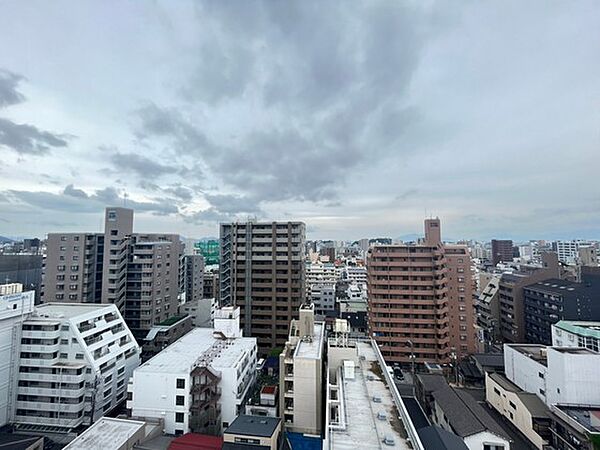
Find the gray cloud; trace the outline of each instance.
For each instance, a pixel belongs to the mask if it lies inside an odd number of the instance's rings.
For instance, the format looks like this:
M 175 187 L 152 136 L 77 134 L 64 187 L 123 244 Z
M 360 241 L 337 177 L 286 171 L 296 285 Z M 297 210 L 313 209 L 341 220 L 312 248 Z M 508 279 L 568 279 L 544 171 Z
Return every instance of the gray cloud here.
M 0 118 L 0 145 L 13 150 L 22 155 L 44 155 L 49 153 L 52 148 L 62 148 L 67 147 L 67 136 L 53 133 L 39 129 L 33 125 L 23 124 L 18 124 L 5 118 Z
M 24 78 L 21 76 L 13 73 L 4 69 L 0 69 L 0 108 L 24 102 L 26 97 L 20 92 L 17 89 L 18 84 Z
M 118 152 L 110 155 L 110 159 L 116 171 L 127 173 L 134 173 L 141 177 L 155 178 L 167 174 L 177 172 L 178 168 L 174 166 L 164 165 L 138 153 L 122 153 Z

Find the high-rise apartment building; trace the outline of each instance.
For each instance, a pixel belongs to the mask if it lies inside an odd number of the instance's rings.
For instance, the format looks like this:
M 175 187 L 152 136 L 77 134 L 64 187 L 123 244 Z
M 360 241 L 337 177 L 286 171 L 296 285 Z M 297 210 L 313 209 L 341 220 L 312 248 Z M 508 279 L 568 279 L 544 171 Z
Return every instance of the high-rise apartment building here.
M 181 283 L 181 292 L 185 293 L 185 302 L 197 301 L 203 298 L 204 264 L 204 257 L 198 253 L 193 255 L 185 255 L 182 260 L 180 281 Z
M 103 303 L 116 304 L 137 338 L 141 339 L 152 326 L 177 314 L 179 287 L 179 266 L 184 247 L 177 234 L 147 234 L 133 233 L 133 209 L 110 207 L 105 210 L 105 228 L 103 233 L 49 233 L 47 243 L 47 255 L 44 268 L 42 302 Z
M 491 241 L 492 253 L 492 263 L 494 266 L 501 262 L 511 262 L 513 259 L 513 240 L 500 240 L 494 239 Z
M 305 241 L 305 224 L 300 222 L 244 222 L 238 223 L 221 224 L 220 233 L 221 252 L 220 281 L 220 301 L 222 305 L 232 305 L 239 306 L 241 311 L 241 321 L 245 336 L 257 337 L 259 349 L 263 354 L 273 347 L 283 347 L 287 340 L 290 320 L 297 317 L 298 308 L 305 300 L 305 265 L 304 261 Z
M 468 248 L 460 245 L 444 245 L 441 240 L 440 219 L 426 219 L 425 224 L 425 238 L 422 242 L 391 245 L 375 245 L 369 249 L 367 264 L 368 269 L 369 323 L 370 335 L 376 340 L 387 361 L 406 363 L 413 361 L 418 363 L 427 362 L 449 363 L 453 351 L 459 358 L 476 350 L 475 323 L 473 308 L 472 281 Z

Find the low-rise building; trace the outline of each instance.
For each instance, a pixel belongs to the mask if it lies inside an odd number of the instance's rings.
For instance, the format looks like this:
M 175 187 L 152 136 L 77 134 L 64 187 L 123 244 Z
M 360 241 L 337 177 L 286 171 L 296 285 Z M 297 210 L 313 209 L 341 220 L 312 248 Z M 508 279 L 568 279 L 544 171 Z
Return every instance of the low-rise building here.
M 278 450 L 282 448 L 283 436 L 282 420 L 280 418 L 245 415 L 239 415 L 224 432 L 223 437 L 223 450 L 241 450 L 245 448 L 249 450 Z
M 314 304 L 305 304 L 300 307 L 299 320 L 291 320 L 289 339 L 280 355 L 280 416 L 284 418 L 285 427 L 288 431 L 320 435 L 322 430 L 322 392 L 323 386 L 322 373 L 324 357 L 325 335 L 325 325 L 321 322 L 314 322 Z
M 314 284 L 311 289 L 310 300 L 315 305 L 315 313 L 323 315 L 335 310 L 336 288 L 335 283 L 327 283 L 323 282 Z
M 540 450 L 545 450 L 551 441 L 551 435 L 550 426 L 552 421 L 550 410 L 536 394 L 525 392 L 500 373 L 486 373 L 486 402 L 506 418 L 520 433 L 524 435 L 533 446 Z
M 49 303 L 37 307 L 28 319 L 23 322 L 21 339 L 16 407 L 13 421 L 22 429 L 37 429 L 52 426 L 53 430 L 66 432 L 83 425 L 89 425 L 112 410 L 126 399 L 127 381 L 140 362 L 140 348 L 115 305 Z
M 165 433 L 179 435 L 190 432 L 218 435 L 231 424 L 239 413 L 256 376 L 257 350 L 256 338 L 241 337 L 239 315 L 239 308 L 227 307 L 217 311 L 214 328 L 195 328 L 173 344 L 135 370 L 129 385 L 129 398 L 127 404 L 133 418 L 153 419 L 160 418 L 164 420 Z
M 152 327 L 142 342 L 142 361 L 146 361 L 153 357 L 187 333 L 193 328 L 193 320 L 191 316 L 185 315 L 174 316 Z
M 204 298 L 194 301 L 186 301 L 184 304 L 180 305 L 180 313 L 191 316 L 192 323 L 193 327 L 201 327 L 208 328 L 212 327 L 216 308 L 217 307 L 215 298 Z
M 161 435 L 162 431 L 162 425 L 161 421 L 149 422 L 106 417 L 102 417 L 90 427 L 67 445 L 63 450 L 133 450 L 138 445 L 157 436 Z
M 556 405 L 552 407 L 552 421 L 551 430 L 553 437 L 552 443 L 554 448 L 558 450 L 597 450 L 600 440 L 600 408 L 583 405 Z

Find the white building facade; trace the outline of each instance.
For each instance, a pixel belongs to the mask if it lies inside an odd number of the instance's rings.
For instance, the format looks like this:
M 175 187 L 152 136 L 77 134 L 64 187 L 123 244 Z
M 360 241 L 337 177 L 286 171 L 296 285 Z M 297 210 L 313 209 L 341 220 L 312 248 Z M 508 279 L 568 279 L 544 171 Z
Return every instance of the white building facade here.
M 237 416 L 256 378 L 257 346 L 256 339 L 241 337 L 239 322 L 239 308 L 227 307 L 215 312 L 215 328 L 195 328 L 137 369 L 128 387 L 129 393 L 127 405 L 133 418 L 152 419 L 163 419 L 165 433 L 179 435 L 191 432 L 219 435 Z
M 14 422 L 23 428 L 34 429 L 38 426 L 52 426 L 65 431 L 84 425 L 88 425 L 109 412 L 126 399 L 127 381 L 140 362 L 140 348 L 115 305 L 49 303 L 37 307 L 29 318 L 23 322 L 21 340 L 16 407 Z

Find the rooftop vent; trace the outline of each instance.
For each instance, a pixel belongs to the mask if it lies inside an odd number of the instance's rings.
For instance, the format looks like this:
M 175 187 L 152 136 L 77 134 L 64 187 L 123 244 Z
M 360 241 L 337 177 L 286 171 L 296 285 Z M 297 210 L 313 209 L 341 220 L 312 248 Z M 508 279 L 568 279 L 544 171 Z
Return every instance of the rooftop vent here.
M 369 374 L 368 376 L 367 374 L 367 380 L 370 381 L 374 381 L 374 376 Z
M 377 415 L 377 418 L 382 421 L 387 419 L 387 416 L 385 412 L 383 411 L 379 411 Z
M 379 396 L 373 396 L 373 398 L 372 398 L 374 403 L 381 403 L 382 401 L 381 397 Z
M 394 446 L 395 445 L 395 441 L 393 436 L 388 434 L 384 436 L 383 443 L 386 445 L 390 446 Z

